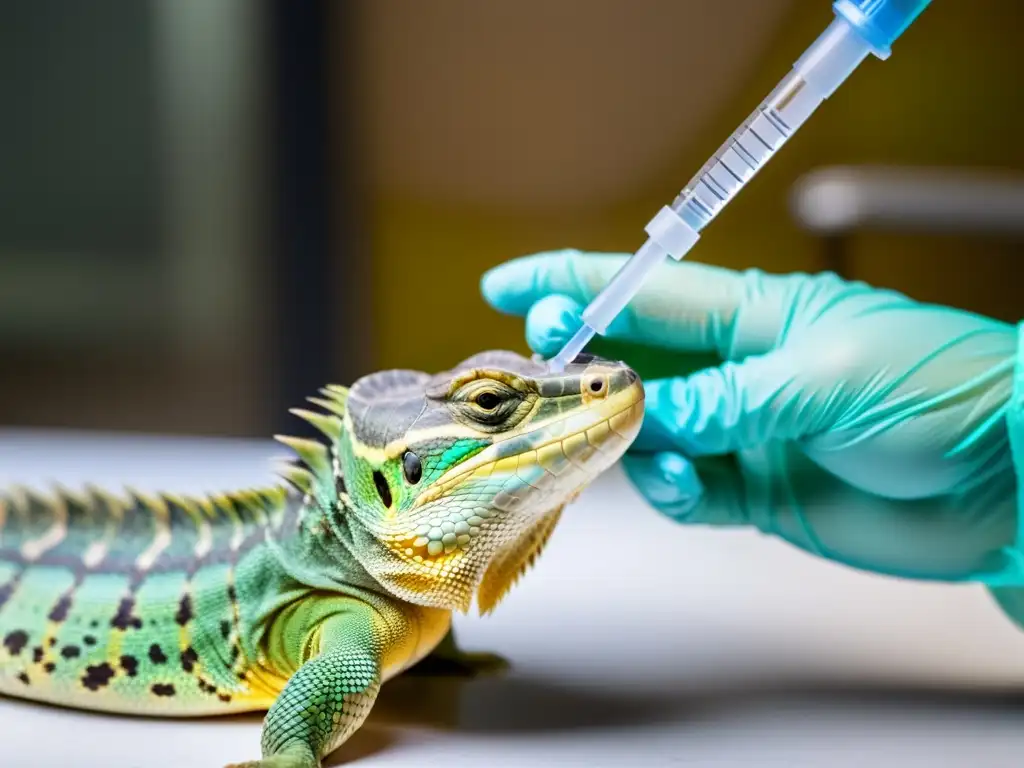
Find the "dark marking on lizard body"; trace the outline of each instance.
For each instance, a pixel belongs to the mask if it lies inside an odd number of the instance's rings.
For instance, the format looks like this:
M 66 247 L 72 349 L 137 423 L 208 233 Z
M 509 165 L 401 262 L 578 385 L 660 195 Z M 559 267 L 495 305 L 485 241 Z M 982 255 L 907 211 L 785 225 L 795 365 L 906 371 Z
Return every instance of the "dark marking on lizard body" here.
M 28 493 L 0 498 L 0 692 L 15 690 L 5 680 L 17 681 L 25 696 L 34 697 L 33 690 L 52 689 L 63 699 L 69 694 L 129 697 L 148 696 L 187 701 L 200 697 L 225 704 L 244 691 L 248 661 L 240 646 L 244 635 L 235 588 L 235 569 L 239 562 L 271 536 L 290 535 L 296 527 L 301 500 L 281 487 L 200 498 L 133 496 L 121 500 L 94 490 L 84 497 L 61 493 L 54 502 Z M 153 683 L 142 688 L 129 682 L 140 677 Z
M 22 650 L 28 643 L 28 634 L 23 630 L 15 630 L 10 632 L 4 637 L 3 644 L 12 656 L 19 656 Z
M 107 685 L 115 673 L 109 663 L 105 662 L 100 664 L 87 667 L 82 682 L 83 686 L 92 691 L 97 691 L 101 688 Z
M 153 664 L 161 665 L 166 663 L 168 659 L 158 644 L 154 643 L 150 646 L 148 653 L 148 657 Z

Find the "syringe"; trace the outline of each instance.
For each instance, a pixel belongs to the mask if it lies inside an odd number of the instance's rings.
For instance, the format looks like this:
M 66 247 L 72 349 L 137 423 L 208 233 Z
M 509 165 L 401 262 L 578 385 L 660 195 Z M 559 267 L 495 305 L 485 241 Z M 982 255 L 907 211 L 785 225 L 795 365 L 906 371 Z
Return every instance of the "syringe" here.
M 552 370 L 560 371 L 581 352 L 595 334 L 602 334 L 639 289 L 646 275 L 668 255 L 678 261 L 697 243 L 703 229 L 753 177 L 810 116 L 816 108 L 838 88 L 869 53 L 884 61 L 889 56 L 891 43 L 916 19 L 932 0 L 835 0 L 832 7 L 836 18 L 796 62 L 791 71 L 715 153 L 671 203 L 660 210 L 645 227 L 648 239 L 582 312 L 583 326 L 548 364 Z

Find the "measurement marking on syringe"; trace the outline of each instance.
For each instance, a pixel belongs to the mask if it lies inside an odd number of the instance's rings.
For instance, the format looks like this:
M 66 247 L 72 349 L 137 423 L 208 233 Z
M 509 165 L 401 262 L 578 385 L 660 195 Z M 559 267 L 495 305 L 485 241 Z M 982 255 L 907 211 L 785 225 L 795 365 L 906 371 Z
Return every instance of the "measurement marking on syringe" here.
M 701 182 L 717 197 L 724 203 L 728 197 L 728 193 L 710 176 L 708 172 L 701 176 Z M 719 189 L 723 190 L 719 193 Z
M 688 202 L 693 203 L 699 209 L 698 213 L 702 212 L 709 221 L 714 215 L 712 209 L 696 196 L 695 190 L 691 190 Z
M 709 174 L 720 189 L 725 190 L 728 199 L 731 199 L 734 194 L 741 188 L 742 184 L 726 167 L 720 158 L 709 171 Z
M 778 148 L 786 139 L 786 134 L 778 128 L 766 112 L 763 107 L 759 114 L 754 120 L 752 124 L 752 129 L 774 150 Z
M 749 132 L 770 152 L 774 152 L 774 148 L 763 138 L 759 135 L 752 125 L 749 128 Z
M 732 143 L 732 147 L 741 160 L 747 164 L 753 172 L 759 168 L 760 164 L 748 150 L 740 143 L 739 139 Z
M 735 179 L 738 184 L 742 185 L 743 181 L 741 177 L 736 173 L 725 163 L 724 159 L 720 159 L 719 164 Z
M 766 110 L 763 114 L 767 120 L 783 137 L 783 139 L 787 138 L 791 134 L 792 130 L 778 114 L 773 110 Z

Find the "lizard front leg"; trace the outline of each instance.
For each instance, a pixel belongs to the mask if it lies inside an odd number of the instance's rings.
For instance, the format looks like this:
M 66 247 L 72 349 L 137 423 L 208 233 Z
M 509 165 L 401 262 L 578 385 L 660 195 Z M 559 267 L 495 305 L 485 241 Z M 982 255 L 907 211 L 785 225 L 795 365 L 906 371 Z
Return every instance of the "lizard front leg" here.
M 338 613 L 322 621 L 311 632 L 305 632 L 301 620 L 294 617 L 279 631 L 273 633 L 277 638 L 276 644 L 302 644 L 301 664 L 270 708 L 263 724 L 261 744 L 262 760 L 234 765 L 227 768 L 320 768 L 322 758 L 346 741 L 363 723 L 375 702 L 382 679 L 382 660 L 399 638 L 392 636 L 402 631 L 392 626 L 373 608 L 357 600 L 346 600 Z

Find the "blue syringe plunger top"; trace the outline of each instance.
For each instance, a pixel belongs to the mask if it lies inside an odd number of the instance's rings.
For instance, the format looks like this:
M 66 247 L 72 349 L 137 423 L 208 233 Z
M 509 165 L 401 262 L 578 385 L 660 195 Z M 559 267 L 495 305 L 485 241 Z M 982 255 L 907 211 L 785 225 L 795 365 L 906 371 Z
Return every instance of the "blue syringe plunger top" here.
M 698 242 L 701 232 L 869 54 L 886 59 L 892 43 L 928 5 L 931 0 L 834 0 L 834 20 L 794 64 L 792 69 L 687 184 L 669 206 L 663 207 L 646 226 L 648 239 L 632 258 L 623 265 L 582 313 L 583 326 L 549 363 L 552 370 L 560 370 L 577 356 L 595 334 L 602 334 L 640 288 L 648 273 L 668 257 L 679 260 Z
M 874 55 L 883 60 L 889 56 L 892 44 L 920 14 L 930 4 L 931 0 L 834 0 L 833 10 L 836 15 L 845 19 L 870 46 Z

